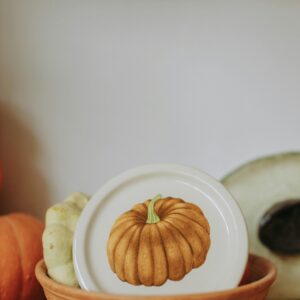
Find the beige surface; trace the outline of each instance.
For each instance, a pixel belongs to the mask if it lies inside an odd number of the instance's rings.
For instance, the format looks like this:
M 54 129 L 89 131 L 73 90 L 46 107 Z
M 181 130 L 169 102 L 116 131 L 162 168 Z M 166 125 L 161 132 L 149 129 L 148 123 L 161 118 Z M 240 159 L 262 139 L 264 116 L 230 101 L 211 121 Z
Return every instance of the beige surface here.
M 249 1 L 169 0 L 160 1 L 120 0 L 109 1 L 85 0 L 44 1 L 34 0 L 0 0 L 0 159 L 7 179 L 0 210 L 20 209 L 41 215 L 49 205 L 58 202 L 75 189 L 93 194 L 103 182 L 122 171 L 141 164 L 156 162 L 175 162 L 198 167 L 217 177 L 246 160 L 267 153 L 300 148 L 299 130 L 300 26 L 300 1 Z

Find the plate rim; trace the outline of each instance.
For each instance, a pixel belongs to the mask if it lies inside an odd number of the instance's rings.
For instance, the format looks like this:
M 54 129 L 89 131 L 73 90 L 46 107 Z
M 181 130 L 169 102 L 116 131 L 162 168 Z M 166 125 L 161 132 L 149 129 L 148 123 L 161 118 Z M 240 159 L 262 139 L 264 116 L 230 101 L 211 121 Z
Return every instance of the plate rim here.
M 241 265 L 240 271 L 237 275 L 236 280 L 232 280 L 232 286 L 227 288 L 237 287 L 243 275 L 248 259 L 249 248 L 248 239 L 248 234 L 245 220 L 241 210 L 237 202 L 234 198 L 221 182 L 199 169 L 192 167 L 179 164 L 169 163 L 157 163 L 141 165 L 127 170 L 112 178 L 102 185 L 93 195 L 82 212 L 79 218 L 74 232 L 72 249 L 73 247 L 73 262 L 76 276 L 79 283 L 80 287 L 88 291 L 99 291 L 98 287 L 93 284 L 93 280 L 87 278 L 88 271 L 87 264 L 83 263 L 84 259 L 78 261 L 78 257 L 84 257 L 84 247 L 79 245 L 84 245 L 85 234 L 88 227 L 87 216 L 91 216 L 98 205 L 110 192 L 124 183 L 142 175 L 160 172 L 166 172 L 187 175 L 194 178 L 200 179 L 219 194 L 226 201 L 234 215 L 241 236 L 239 238 L 241 242 L 239 246 L 241 248 L 240 251 L 239 259 L 236 265 Z

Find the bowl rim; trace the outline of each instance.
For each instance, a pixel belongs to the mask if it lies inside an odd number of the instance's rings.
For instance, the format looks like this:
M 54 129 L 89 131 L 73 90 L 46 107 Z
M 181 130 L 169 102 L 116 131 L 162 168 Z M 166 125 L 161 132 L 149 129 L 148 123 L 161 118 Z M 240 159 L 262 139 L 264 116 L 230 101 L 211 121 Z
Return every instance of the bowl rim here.
M 200 295 L 204 299 L 216 299 L 216 297 L 221 296 L 225 294 L 236 295 L 240 296 L 245 294 L 250 295 L 254 293 L 257 293 L 268 288 L 275 281 L 277 274 L 276 267 L 267 259 L 250 253 L 249 258 L 250 265 L 258 266 L 266 270 L 266 275 L 256 281 L 231 289 L 215 292 L 187 294 L 165 295 L 134 295 L 112 294 L 97 292 L 90 292 L 77 288 L 64 285 L 53 280 L 47 275 L 45 263 L 43 259 L 36 264 L 35 273 L 38 280 L 42 284 L 43 289 L 47 290 L 53 294 L 60 295 L 62 291 L 72 297 L 82 296 L 89 300 L 95 299 L 124 300 L 139 300 L 143 299 L 152 300 L 162 300 L 181 299 L 186 298 L 190 300 L 199 298 Z

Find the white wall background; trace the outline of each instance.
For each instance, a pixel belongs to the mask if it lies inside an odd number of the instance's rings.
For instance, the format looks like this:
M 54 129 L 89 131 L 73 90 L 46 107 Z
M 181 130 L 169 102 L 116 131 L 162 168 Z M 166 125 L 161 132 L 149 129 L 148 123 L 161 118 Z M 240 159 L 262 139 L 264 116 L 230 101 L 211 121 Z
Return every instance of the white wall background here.
M 128 168 L 141 164 L 155 162 L 175 162 L 199 167 L 216 177 L 220 177 L 244 161 L 262 155 L 300 148 L 300 1 L 129 1 L 23 0 L 0 0 L 0 159 L 5 178 L 1 196 L 0 211 L 25 210 L 41 216 L 48 205 L 60 201 L 70 192 L 79 190 L 92 193 L 109 178 Z

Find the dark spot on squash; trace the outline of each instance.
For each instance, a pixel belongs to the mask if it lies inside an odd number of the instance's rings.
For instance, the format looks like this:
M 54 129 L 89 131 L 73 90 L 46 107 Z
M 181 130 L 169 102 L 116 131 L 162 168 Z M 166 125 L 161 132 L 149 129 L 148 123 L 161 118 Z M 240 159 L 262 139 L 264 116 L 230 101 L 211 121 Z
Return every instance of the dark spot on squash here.
M 261 241 L 267 248 L 276 253 L 284 255 L 291 255 L 300 254 L 300 200 L 285 200 L 287 201 L 280 202 L 271 207 L 263 216 L 260 221 L 258 234 Z

